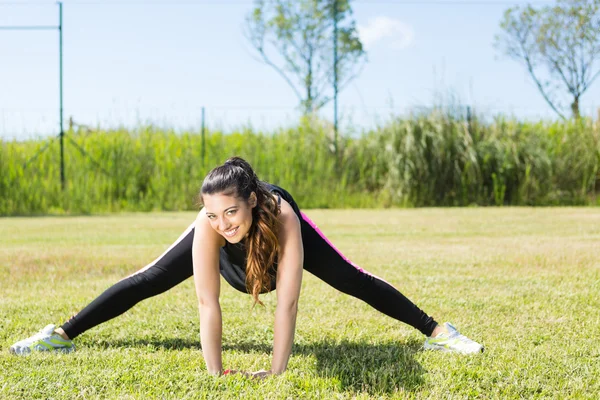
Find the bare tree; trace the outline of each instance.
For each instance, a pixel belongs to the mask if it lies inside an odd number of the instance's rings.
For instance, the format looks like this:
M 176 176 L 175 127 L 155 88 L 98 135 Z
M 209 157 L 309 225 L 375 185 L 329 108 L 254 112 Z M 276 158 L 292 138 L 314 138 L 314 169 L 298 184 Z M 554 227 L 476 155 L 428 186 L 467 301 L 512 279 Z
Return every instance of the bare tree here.
M 562 105 L 560 92 L 566 93 L 570 98 L 570 111 L 574 118 L 580 118 L 580 99 L 600 74 L 600 69 L 595 64 L 600 57 L 600 0 L 558 0 L 554 7 L 547 6 L 537 9 L 530 6 L 509 8 L 506 12 L 500 25 L 504 34 L 496 36 L 495 46 L 513 59 L 524 63 L 529 73 L 545 100 L 560 117 L 565 119 L 564 105 Z
M 334 18 L 337 18 L 338 40 L 337 72 L 340 91 L 359 74 L 366 61 L 366 54 L 359 38 L 353 18 L 349 0 L 256 0 L 255 7 L 246 20 L 246 36 L 257 51 L 262 61 L 274 68 L 293 89 L 299 100 L 302 110 L 306 114 L 320 109 L 333 98 L 327 93 L 334 76 L 333 32 Z M 273 54 L 278 54 L 277 60 Z

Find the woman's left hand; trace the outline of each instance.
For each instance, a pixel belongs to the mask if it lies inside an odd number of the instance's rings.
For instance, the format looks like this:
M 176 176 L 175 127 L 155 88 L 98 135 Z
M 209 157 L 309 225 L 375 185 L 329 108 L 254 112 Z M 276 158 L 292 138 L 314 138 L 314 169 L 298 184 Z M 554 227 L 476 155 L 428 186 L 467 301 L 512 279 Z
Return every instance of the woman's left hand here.
M 227 370 L 225 371 L 224 371 L 223 375 L 229 375 L 240 374 L 248 378 L 251 378 L 262 379 L 273 374 L 272 373 L 271 371 L 262 370 L 254 372 L 250 372 L 234 370 Z

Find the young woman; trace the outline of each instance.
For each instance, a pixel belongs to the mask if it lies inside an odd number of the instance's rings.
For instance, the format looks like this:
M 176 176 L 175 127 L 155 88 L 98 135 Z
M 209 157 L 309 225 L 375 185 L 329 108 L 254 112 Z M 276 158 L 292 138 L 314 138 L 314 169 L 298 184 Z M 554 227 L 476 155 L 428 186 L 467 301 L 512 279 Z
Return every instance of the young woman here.
M 251 294 L 255 303 L 260 302 L 259 294 L 277 289 L 272 367 L 270 371 L 260 371 L 254 375 L 280 374 L 285 371 L 291 353 L 303 270 L 308 271 L 338 290 L 360 299 L 389 316 L 412 326 L 426 335 L 424 348 L 463 353 L 483 352 L 483 346 L 462 335 L 449 323 L 441 326 L 387 282 L 359 268 L 338 251 L 309 218 L 301 212 L 291 195 L 280 187 L 260 181 L 249 164 L 241 158 L 233 157 L 211 171 L 203 182 L 200 195 L 204 206 L 193 224 L 158 258 L 132 275 L 113 285 L 75 316 L 59 328 L 49 325 L 37 334 L 13 345 L 10 349 L 14 354 L 25 354 L 38 350 L 73 351 L 75 347 L 72 340 L 85 331 L 123 313 L 140 301 L 166 291 L 193 275 L 199 305 L 202 349 L 208 371 L 212 374 L 224 374 L 221 357 L 222 319 L 219 301 L 220 287 L 220 274 L 232 286 L 242 292 Z

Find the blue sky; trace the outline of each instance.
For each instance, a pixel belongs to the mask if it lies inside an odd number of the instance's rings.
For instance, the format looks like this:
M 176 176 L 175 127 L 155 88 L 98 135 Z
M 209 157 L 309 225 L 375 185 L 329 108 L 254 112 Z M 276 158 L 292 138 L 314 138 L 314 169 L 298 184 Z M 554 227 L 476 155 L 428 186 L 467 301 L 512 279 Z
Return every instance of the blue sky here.
M 244 18 L 253 7 L 252 0 L 94 1 L 64 0 L 64 87 L 65 115 L 82 124 L 107 126 L 134 125 L 144 121 L 177 128 L 199 127 L 201 107 L 205 106 L 208 127 L 228 129 L 249 124 L 264 129 L 293 124 L 296 118 L 298 101 L 293 92 L 274 70 L 257 60 L 253 49 L 242 34 Z M 405 114 L 415 107 L 432 105 L 451 95 L 489 115 L 501 112 L 524 118 L 554 117 L 534 86 L 522 65 L 501 56 L 492 44 L 504 9 L 518 2 L 478 1 L 462 4 L 458 1 L 408 2 L 389 0 L 356 0 L 353 4 L 354 15 L 370 58 L 361 75 L 340 94 L 339 103 L 342 127 L 347 131 L 373 126 L 394 114 Z M 51 135 L 58 133 L 58 34 L 53 31 L 0 31 L 0 137 L 11 139 Z M 53 1 L 4 3 L 0 0 L 0 25 L 57 25 L 58 8 Z M 582 98 L 582 111 L 592 115 L 600 104 L 600 82 Z M 322 111 L 323 116 L 332 119 L 331 105 Z

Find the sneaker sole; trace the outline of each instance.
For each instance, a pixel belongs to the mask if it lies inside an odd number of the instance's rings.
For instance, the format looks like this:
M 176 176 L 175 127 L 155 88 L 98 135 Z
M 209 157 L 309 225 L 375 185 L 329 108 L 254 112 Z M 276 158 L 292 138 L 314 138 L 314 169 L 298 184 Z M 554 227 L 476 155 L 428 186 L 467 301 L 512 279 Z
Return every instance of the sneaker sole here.
M 462 351 L 458 351 L 447 348 L 443 346 L 439 346 L 428 344 L 423 345 L 424 350 L 432 350 L 445 352 L 449 353 L 468 354 L 475 354 L 484 353 L 485 348 L 481 346 L 481 349 L 477 351 L 466 352 Z
M 54 353 L 58 352 L 67 354 L 75 351 L 75 346 L 73 346 L 69 348 L 57 348 L 50 350 L 35 350 L 38 352 L 49 352 Z M 34 352 L 30 349 L 29 351 L 25 352 L 21 351 L 17 351 L 16 349 L 11 347 L 10 349 L 9 347 L 9 352 L 14 355 L 23 356 L 28 355 Z

